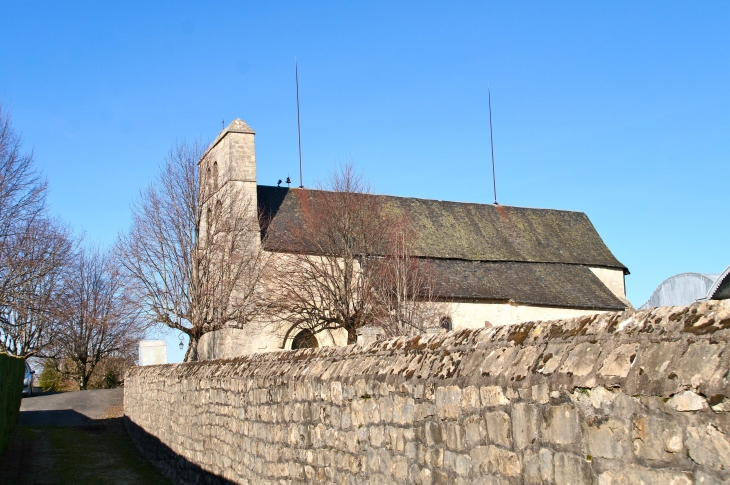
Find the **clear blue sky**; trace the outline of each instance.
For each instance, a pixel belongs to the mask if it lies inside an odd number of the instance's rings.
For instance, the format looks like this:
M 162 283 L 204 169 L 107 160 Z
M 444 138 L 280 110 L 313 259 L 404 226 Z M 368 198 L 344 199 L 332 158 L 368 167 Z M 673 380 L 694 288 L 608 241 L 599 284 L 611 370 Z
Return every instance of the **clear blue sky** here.
M 298 172 L 293 58 L 299 59 L 305 186 L 325 177 L 338 162 L 351 157 L 366 174 L 377 193 L 487 203 L 492 202 L 487 87 L 492 88 L 499 202 L 510 205 L 585 211 L 610 248 L 632 273 L 627 279 L 628 297 L 638 307 L 664 278 L 682 271 L 719 272 L 730 263 L 727 209 L 730 198 L 730 2 L 284 2 L 150 2 L 40 3 L 0 2 L 0 97 L 49 181 L 51 208 L 93 242 L 108 245 L 129 224 L 129 206 L 141 187 L 149 183 L 169 146 L 182 137 L 211 140 L 225 123 L 240 116 L 257 131 L 258 183 L 269 184 Z

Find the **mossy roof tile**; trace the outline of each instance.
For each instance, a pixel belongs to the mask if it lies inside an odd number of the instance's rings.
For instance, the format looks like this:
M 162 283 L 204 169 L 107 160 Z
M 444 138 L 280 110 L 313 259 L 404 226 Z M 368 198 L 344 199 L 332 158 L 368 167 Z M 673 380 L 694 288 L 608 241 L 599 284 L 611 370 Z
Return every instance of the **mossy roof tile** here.
M 554 263 L 494 262 L 432 259 L 428 262 L 433 275 L 434 291 L 439 297 L 458 300 L 490 300 L 532 305 L 604 310 L 624 310 L 626 307 L 586 266 Z
M 620 269 L 628 273 L 627 268 L 615 258 L 603 241 L 586 215 L 581 212 L 453 202 L 378 195 L 372 195 L 379 198 L 385 210 L 406 215 L 419 236 L 413 253 L 419 257 L 475 261 L 535 262 L 575 264 Z M 258 201 L 261 212 L 270 217 L 274 239 L 269 241 L 269 246 L 283 251 L 306 252 L 311 248 L 300 247 L 301 242 L 286 238 L 288 228 L 302 223 L 299 205 L 301 197 L 309 196 L 316 191 L 265 186 L 258 186 Z
M 474 300 L 516 303 L 530 305 L 599 310 L 624 310 L 626 306 L 593 273 L 587 266 L 607 267 L 629 272 L 610 252 L 585 214 L 579 212 L 499 206 L 374 195 L 379 198 L 385 210 L 406 215 L 418 233 L 418 243 L 412 254 L 428 260 L 434 276 L 435 293 L 441 298 L 455 300 Z M 309 196 L 316 191 L 263 186 L 258 186 L 258 208 L 268 221 L 266 249 L 276 251 L 314 253 L 316 248 L 307 248 L 302 241 L 292 236 L 291 228 L 302 223 L 300 198 Z

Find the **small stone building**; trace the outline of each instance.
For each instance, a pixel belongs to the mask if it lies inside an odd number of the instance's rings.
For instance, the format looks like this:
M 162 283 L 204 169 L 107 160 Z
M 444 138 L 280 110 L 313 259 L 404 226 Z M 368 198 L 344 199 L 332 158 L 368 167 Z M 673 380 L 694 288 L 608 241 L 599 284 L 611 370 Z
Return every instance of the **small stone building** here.
M 382 204 L 406 215 L 420 236 L 413 254 L 430 260 L 437 295 L 449 304 L 443 321 L 454 330 L 513 324 L 528 321 L 560 319 L 609 311 L 621 311 L 631 306 L 625 296 L 624 279 L 629 270 L 609 250 L 586 215 L 581 212 L 454 202 L 378 195 Z M 275 230 L 272 234 L 287 234 L 287 228 L 299 223 L 301 192 L 310 190 L 258 185 L 256 180 L 255 133 L 244 121 L 237 119 L 221 132 L 209 148 L 206 160 L 212 160 L 221 178 L 219 185 L 234 184 L 248 197 L 253 198 L 260 213 L 265 213 Z M 199 345 L 201 358 L 219 358 L 302 346 L 346 345 L 346 332 L 329 331 L 304 335 L 292 328 L 283 335 L 267 331 L 264 326 L 256 331 L 227 329 L 205 335 Z M 266 239 L 265 250 L 286 252 L 313 251 L 285 237 Z

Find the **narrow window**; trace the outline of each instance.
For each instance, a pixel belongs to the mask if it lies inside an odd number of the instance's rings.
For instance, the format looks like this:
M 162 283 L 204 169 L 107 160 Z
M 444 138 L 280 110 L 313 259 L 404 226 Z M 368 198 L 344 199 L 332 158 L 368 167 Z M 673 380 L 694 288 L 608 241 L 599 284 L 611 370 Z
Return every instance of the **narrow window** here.
M 453 326 L 451 318 L 447 316 L 443 316 L 440 320 L 440 326 L 441 328 L 446 330 L 447 331 L 451 331 L 453 328 Z
M 218 165 L 216 160 L 213 165 L 212 175 L 213 181 L 213 190 L 216 191 L 218 190 L 219 184 L 218 178 L 219 174 Z
M 209 206 L 207 209 L 206 215 L 205 226 L 206 235 L 206 239 L 210 240 L 212 236 L 213 230 L 213 221 L 212 210 Z

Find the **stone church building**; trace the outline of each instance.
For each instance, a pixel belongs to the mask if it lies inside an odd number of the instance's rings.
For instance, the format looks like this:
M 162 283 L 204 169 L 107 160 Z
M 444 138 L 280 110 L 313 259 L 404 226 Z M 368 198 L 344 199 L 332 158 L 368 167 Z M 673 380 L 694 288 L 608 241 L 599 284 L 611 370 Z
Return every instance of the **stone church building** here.
M 406 214 L 420 236 L 413 255 L 428 259 L 433 270 L 435 293 L 449 303 L 443 319 L 444 326 L 455 330 L 512 324 L 529 321 L 560 319 L 611 311 L 621 311 L 631 306 L 625 295 L 624 277 L 630 272 L 609 250 L 586 215 L 581 212 L 444 201 L 377 195 L 383 204 Z M 221 177 L 220 185 L 233 184 L 254 202 L 260 213 L 266 213 L 277 230 L 272 234 L 286 234 L 287 225 L 296 224 L 299 216 L 297 191 L 308 190 L 258 185 L 256 178 L 255 133 L 244 121 L 237 119 L 221 132 L 208 149 L 207 160 L 214 160 Z M 346 331 L 327 331 L 305 336 L 295 328 L 278 335 L 264 326 L 255 331 L 232 328 L 206 334 L 199 343 L 200 357 L 204 359 L 232 357 L 239 355 L 305 346 L 346 345 Z M 265 250 L 288 252 L 302 250 L 285 238 L 266 241 Z

